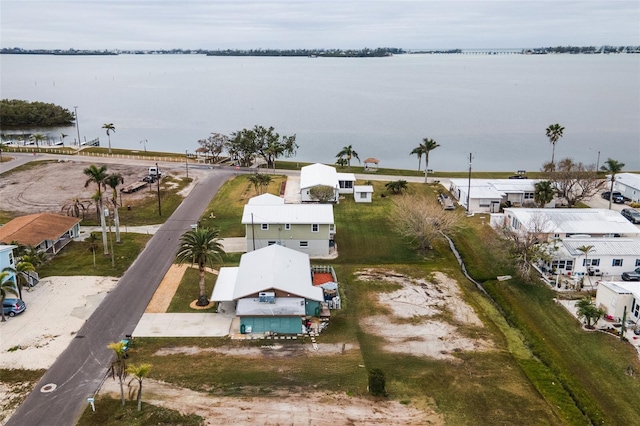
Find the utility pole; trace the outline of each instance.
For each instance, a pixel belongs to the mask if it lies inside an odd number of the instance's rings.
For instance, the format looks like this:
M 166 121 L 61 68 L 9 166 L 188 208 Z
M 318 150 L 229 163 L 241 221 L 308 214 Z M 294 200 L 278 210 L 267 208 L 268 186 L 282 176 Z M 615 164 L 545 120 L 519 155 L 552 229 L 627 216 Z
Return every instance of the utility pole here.
M 188 168 L 188 150 L 185 150 L 185 156 L 186 172 L 186 176 L 187 180 L 189 179 Z
M 78 143 L 78 150 L 80 150 L 81 141 L 80 138 L 79 125 L 79 121 L 77 111 L 78 106 L 74 106 L 75 116 L 76 127 L 77 131 Z
M 467 207 L 467 213 L 470 213 L 470 191 L 471 183 L 472 163 L 472 153 L 470 153 L 469 156 L 469 166 L 468 183 L 467 202 L 466 201 Z
M 160 171 L 158 167 L 158 163 L 155 163 L 156 167 L 157 175 L 156 174 L 157 182 L 157 186 L 158 204 L 159 216 L 161 216 L 161 208 L 160 189 Z

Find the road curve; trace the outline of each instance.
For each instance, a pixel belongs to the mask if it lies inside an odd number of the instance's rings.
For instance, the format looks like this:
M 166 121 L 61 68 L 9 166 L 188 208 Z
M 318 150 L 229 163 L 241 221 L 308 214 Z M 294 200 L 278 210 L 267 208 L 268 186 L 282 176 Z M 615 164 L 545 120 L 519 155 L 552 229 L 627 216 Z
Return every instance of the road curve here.
M 160 282 L 172 263 L 180 236 L 198 220 L 210 201 L 227 179 L 235 175 L 233 170 L 215 169 L 196 185 L 188 196 L 152 238 L 145 249 L 122 277 L 116 287 L 105 299 L 81 328 L 72 342 L 51 367 L 6 424 L 7 426 L 38 425 L 75 425 L 87 405 L 87 398 L 93 397 L 103 379 L 113 357 L 113 351 L 106 347 L 111 342 L 118 341 L 133 331 Z

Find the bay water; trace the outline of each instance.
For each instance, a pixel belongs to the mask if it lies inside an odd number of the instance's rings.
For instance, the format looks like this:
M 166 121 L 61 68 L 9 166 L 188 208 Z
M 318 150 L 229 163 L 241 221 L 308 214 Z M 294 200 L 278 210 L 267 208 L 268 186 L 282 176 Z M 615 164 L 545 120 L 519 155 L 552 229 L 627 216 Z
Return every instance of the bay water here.
M 79 128 L 38 129 L 55 141 L 65 132 L 65 144 L 73 144 L 79 130 L 81 140 L 99 138 L 102 146 L 107 146 L 107 135 L 101 125 L 112 122 L 116 130 L 111 135 L 112 147 L 193 154 L 199 140 L 214 132 L 226 134 L 256 125 L 271 126 L 282 135 L 296 134 L 299 148 L 292 161 L 334 163 L 341 148 L 350 144 L 362 160 L 371 156 L 380 160 L 380 167 L 417 169 L 418 158 L 409 154 L 426 136 L 441 145 L 430 154 L 430 168 L 436 171 L 463 171 L 469 168 L 469 153 L 473 158 L 473 171 L 539 170 L 544 161 L 550 161 L 552 149 L 544 129 L 556 122 L 565 127 L 564 136 L 557 142 L 555 159 L 570 157 L 586 163 L 601 164 L 609 157 L 626 163 L 625 170 L 640 170 L 640 55 L 627 54 L 615 55 L 415 55 L 375 58 L 208 57 L 201 55 L 135 55 L 97 56 L 0 55 L 0 97 L 56 103 L 72 111 L 77 106 Z

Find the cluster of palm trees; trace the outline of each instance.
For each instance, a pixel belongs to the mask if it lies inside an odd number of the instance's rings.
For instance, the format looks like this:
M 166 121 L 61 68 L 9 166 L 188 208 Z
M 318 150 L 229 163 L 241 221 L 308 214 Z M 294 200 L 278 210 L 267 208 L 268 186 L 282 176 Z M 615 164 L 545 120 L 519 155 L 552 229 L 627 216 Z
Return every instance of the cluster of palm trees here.
M 128 344 L 123 341 L 110 343 L 107 347 L 113 350 L 116 358 L 113 360 L 108 373 L 114 379 L 118 378 L 121 392 L 121 403 L 123 407 L 125 404 L 124 381 L 129 374 L 134 376 L 128 383 L 129 388 L 135 380 L 137 383 L 137 410 L 141 412 L 141 404 L 143 380 L 147 377 L 151 369 L 151 364 L 145 363 L 137 365 L 127 365 L 126 359 L 128 358 Z
M 346 165 L 348 166 L 348 170 L 350 173 L 350 166 L 352 157 L 353 158 L 357 159 L 360 164 L 360 160 L 357 152 L 353 149 L 352 145 L 349 145 L 342 148 L 342 149 L 336 156 L 337 159 L 336 164 L 342 167 Z
M 258 194 L 263 194 L 265 188 L 270 184 L 272 179 L 270 175 L 258 173 L 255 173 L 248 176 L 248 179 L 251 184 L 253 184 L 254 188 Z
M 425 157 L 425 183 L 427 183 L 428 174 L 429 166 L 429 153 L 433 150 L 440 146 L 435 140 L 425 137 L 422 142 L 415 148 L 410 152 L 410 155 L 417 155 L 419 161 L 418 168 L 419 172 L 421 168 L 421 161 L 423 154 Z
M 109 254 L 109 250 L 107 242 L 106 229 L 105 210 L 103 204 L 103 195 L 102 190 L 108 187 L 112 189 L 112 195 L 110 199 L 114 213 L 114 222 L 116 233 L 116 242 L 120 244 L 120 240 L 119 220 L 117 198 L 118 193 L 117 190 L 118 186 L 124 183 L 124 179 L 120 173 L 107 174 L 107 165 L 98 166 L 92 165 L 82 171 L 88 178 L 85 184 L 85 188 L 95 182 L 97 190 L 93 197 L 92 197 L 96 204 L 96 214 L 101 223 L 104 252 L 105 256 Z

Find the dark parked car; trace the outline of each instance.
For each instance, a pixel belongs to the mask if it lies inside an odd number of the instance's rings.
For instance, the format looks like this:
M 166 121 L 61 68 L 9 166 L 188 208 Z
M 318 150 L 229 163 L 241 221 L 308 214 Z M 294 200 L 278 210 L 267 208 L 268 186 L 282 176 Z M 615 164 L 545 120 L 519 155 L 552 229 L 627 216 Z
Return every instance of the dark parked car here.
M 622 204 L 626 201 L 625 197 L 623 197 L 621 193 L 617 191 L 613 191 L 612 201 L 615 203 Z M 601 197 L 607 200 L 609 200 L 611 192 L 610 191 L 606 191 L 602 193 L 601 192 Z
M 640 224 L 640 212 L 634 209 L 627 208 L 621 210 L 621 214 L 627 219 L 631 222 L 635 224 Z
M 635 270 L 627 272 L 623 272 L 622 275 L 622 279 L 625 281 L 640 281 L 640 267 L 639 267 L 635 269 Z
M 25 303 L 20 299 L 10 298 L 6 298 L 3 302 L 3 307 L 4 315 L 8 315 L 8 316 L 12 317 L 23 312 L 26 308 Z

